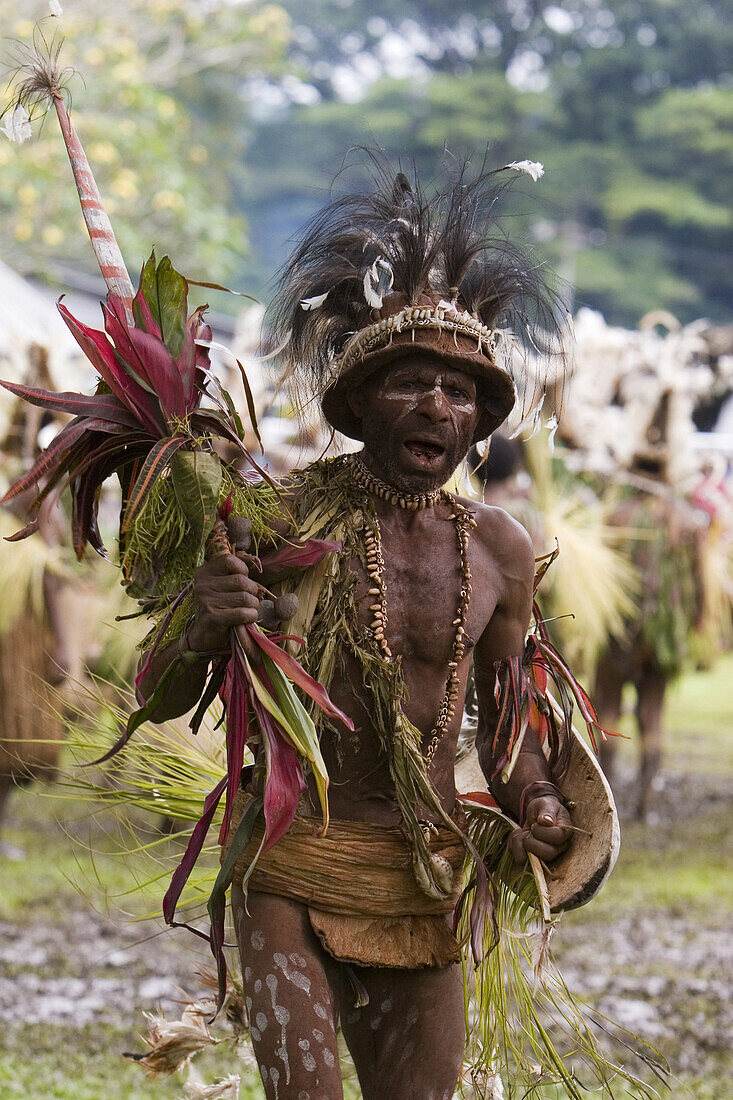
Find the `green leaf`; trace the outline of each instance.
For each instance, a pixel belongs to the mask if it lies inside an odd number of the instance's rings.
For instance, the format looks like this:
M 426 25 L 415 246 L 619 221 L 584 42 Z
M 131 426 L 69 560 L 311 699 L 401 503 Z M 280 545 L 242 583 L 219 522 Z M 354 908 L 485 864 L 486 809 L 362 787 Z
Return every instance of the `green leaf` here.
M 327 794 L 329 783 L 327 768 L 321 753 L 319 739 L 314 723 L 297 695 L 291 682 L 283 672 L 267 655 L 263 654 L 262 659 L 275 692 L 282 712 L 287 719 L 290 730 L 298 734 L 297 748 L 310 763 L 316 784 L 324 820 L 324 832 L 329 820 L 329 811 Z
M 156 267 L 154 252 L 143 268 L 141 283 L 141 290 L 149 306 L 154 318 L 160 327 L 163 341 L 174 358 L 178 357 L 184 344 L 187 314 L 187 282 L 174 268 L 168 256 L 164 256 Z
M 215 453 L 199 450 L 177 452 L 171 463 L 171 479 L 178 504 L 201 544 L 205 541 L 215 523 L 222 477 L 221 462 Z

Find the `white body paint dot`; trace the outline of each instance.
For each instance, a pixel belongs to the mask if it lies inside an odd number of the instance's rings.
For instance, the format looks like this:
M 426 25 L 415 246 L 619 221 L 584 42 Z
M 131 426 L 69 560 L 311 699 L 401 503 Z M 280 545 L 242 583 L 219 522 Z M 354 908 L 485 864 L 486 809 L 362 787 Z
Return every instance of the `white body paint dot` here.
M 314 1003 L 313 1009 L 316 1015 L 323 1020 L 327 1020 L 328 1014 L 326 1008 L 322 1005 L 318 1003 Z
M 263 933 L 259 930 L 256 930 L 251 933 L 250 941 L 252 948 L 257 951 L 263 950 L 265 941 Z
M 306 1051 L 302 1055 L 302 1062 L 305 1069 L 309 1072 L 315 1071 L 316 1067 L 316 1061 L 313 1055 L 310 1052 Z
M 266 1015 L 262 1012 L 258 1012 L 256 1016 L 256 1024 L 259 1030 L 262 1032 L 266 1031 L 268 1021 Z
M 324 1062 L 329 1068 L 333 1068 L 335 1064 L 335 1060 L 334 1056 L 332 1052 L 329 1048 L 324 1048 L 323 1053 L 322 1051 Z

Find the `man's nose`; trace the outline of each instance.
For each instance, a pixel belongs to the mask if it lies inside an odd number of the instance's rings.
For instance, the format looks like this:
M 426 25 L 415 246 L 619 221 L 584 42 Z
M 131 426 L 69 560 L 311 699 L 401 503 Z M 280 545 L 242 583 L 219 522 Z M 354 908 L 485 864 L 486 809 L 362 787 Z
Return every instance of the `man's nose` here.
M 447 398 L 440 387 L 437 385 L 432 388 L 424 392 L 417 406 L 417 411 L 429 418 L 431 422 L 436 423 L 448 419 L 449 414 Z

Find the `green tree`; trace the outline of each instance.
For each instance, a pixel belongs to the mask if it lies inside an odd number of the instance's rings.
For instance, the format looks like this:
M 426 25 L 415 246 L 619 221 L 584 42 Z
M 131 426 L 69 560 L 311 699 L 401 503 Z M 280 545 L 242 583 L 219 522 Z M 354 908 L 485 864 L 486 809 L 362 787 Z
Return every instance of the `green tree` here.
M 531 195 L 512 222 L 578 287 L 575 302 L 602 308 L 612 321 L 634 324 L 647 309 L 665 305 L 686 321 L 695 316 L 727 317 L 733 295 L 733 276 L 728 269 L 733 211 L 731 199 L 733 0 L 674 5 L 667 0 L 621 0 L 606 6 L 593 0 L 569 0 L 551 5 L 540 0 L 500 0 L 489 10 L 477 0 L 458 6 L 433 0 L 282 0 L 293 21 L 291 58 L 321 100 L 313 106 L 290 105 L 259 114 L 248 156 L 250 177 L 238 196 L 254 227 L 250 278 L 269 275 L 286 254 L 289 237 L 322 200 L 323 190 L 352 145 L 381 144 L 391 156 L 414 160 L 425 174 L 435 172 L 446 145 L 452 154 L 482 156 L 487 146 L 492 164 L 528 157 L 544 161 L 547 173 L 539 186 L 516 188 Z M 393 49 L 396 32 L 402 34 L 402 56 L 395 65 Z M 400 80 L 384 75 L 401 69 L 407 74 Z
M 290 22 L 281 7 L 267 3 L 233 6 L 224 2 L 204 5 L 187 0 L 128 0 L 121 16 L 119 7 L 97 0 L 86 0 L 68 7 L 61 19 L 44 19 L 41 28 L 46 37 L 63 32 L 63 64 L 76 68 L 80 75 L 70 80 L 74 123 L 85 146 L 124 253 L 133 272 L 154 245 L 171 254 L 182 269 L 220 280 L 236 272 L 246 245 L 246 221 L 231 203 L 231 159 L 221 128 L 211 124 L 211 115 L 222 115 L 224 90 L 230 114 L 245 114 L 246 104 L 239 94 L 244 73 L 263 72 L 275 77 L 282 69 Z M 94 270 L 62 139 L 50 117 L 26 145 L 12 145 L 0 135 L 0 234 L 4 242 L 3 258 L 25 272 L 43 273 L 59 260 Z M 27 45 L 33 38 L 34 20 L 48 12 L 48 4 L 24 2 L 22 19 L 16 0 L 0 0 L 0 23 L 9 36 Z M 15 46 L 7 44 L 7 61 L 11 65 Z

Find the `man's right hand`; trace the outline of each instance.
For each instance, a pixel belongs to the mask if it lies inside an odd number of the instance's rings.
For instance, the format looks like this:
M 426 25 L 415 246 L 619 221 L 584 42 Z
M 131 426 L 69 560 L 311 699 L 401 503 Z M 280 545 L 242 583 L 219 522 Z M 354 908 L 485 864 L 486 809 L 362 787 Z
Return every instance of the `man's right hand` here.
M 195 618 L 187 633 L 187 643 L 191 650 L 202 653 L 224 650 L 228 647 L 230 628 L 253 623 L 258 619 L 260 586 L 249 578 L 247 565 L 237 556 L 228 554 L 219 554 L 197 569 L 194 575 Z

